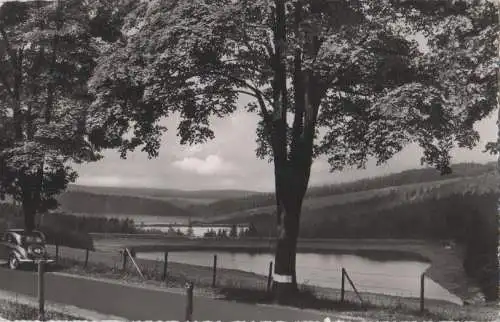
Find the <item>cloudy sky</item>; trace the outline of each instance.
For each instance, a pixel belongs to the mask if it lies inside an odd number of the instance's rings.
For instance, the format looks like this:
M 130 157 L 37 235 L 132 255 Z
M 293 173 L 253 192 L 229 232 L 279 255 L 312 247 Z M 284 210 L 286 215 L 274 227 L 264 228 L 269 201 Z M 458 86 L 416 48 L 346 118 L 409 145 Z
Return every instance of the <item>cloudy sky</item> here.
M 181 146 L 175 132 L 178 118 L 173 117 L 165 122 L 170 131 L 164 135 L 159 157 L 150 161 L 143 152 L 131 153 L 126 160 L 122 160 L 117 152 L 112 150 L 106 151 L 104 159 L 95 163 L 78 166 L 80 176 L 77 183 L 87 185 L 120 186 L 136 186 L 183 189 L 187 190 L 210 189 L 241 189 L 263 191 L 273 191 L 273 176 L 272 165 L 263 160 L 257 159 L 254 151 L 256 147 L 255 139 L 256 115 L 244 112 L 240 112 L 227 119 L 215 119 L 213 123 L 216 138 L 203 145 L 191 146 Z M 421 152 L 418 147 L 410 146 L 384 166 L 376 167 L 372 161 L 365 170 L 350 170 L 339 173 L 330 173 L 324 158 L 315 161 L 311 177 L 311 185 L 333 183 L 386 174 L 419 167 Z M 458 149 L 453 152 L 453 162 L 483 162 L 494 161 L 495 157 L 481 152 L 487 141 L 495 141 L 497 136 L 496 123 L 496 112 L 490 117 L 477 124 L 477 128 L 481 136 L 481 141 L 475 150 Z

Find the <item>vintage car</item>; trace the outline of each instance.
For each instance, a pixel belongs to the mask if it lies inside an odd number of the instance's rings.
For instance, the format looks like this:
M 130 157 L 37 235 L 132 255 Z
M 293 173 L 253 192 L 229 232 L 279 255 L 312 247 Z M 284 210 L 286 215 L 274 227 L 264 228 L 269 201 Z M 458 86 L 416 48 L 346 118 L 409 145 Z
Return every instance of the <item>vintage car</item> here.
M 4 232 L 0 246 L 2 249 L 0 252 L 6 258 L 9 268 L 13 269 L 17 269 L 26 264 L 36 264 L 38 261 L 43 260 L 48 263 L 52 263 L 55 261 L 49 258 L 45 245 L 46 238 L 42 232 L 35 230 L 28 232 L 23 229 L 9 229 Z

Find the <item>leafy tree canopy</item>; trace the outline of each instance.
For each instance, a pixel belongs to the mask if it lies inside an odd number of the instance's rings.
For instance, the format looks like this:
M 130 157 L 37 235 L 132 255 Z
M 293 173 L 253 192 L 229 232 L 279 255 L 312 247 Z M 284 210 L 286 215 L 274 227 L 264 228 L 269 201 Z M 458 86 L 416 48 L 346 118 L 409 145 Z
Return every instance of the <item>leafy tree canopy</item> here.
M 125 133 L 132 123 L 134 138 L 124 139 L 122 153 L 141 145 L 152 157 L 157 154 L 162 127 L 156 121 L 178 111 L 182 118 L 177 129 L 182 143 L 200 143 L 214 136 L 209 122 L 211 116 L 223 117 L 235 111 L 238 95 L 248 95 L 256 99 L 245 108 L 260 114 L 263 118 L 257 130 L 259 146 L 257 153 L 260 157 L 272 156 L 273 152 L 268 134 L 277 118 L 285 119 L 287 128 L 288 155 L 291 159 L 295 146 L 308 143 L 307 136 L 314 136 L 314 155 L 327 154 L 333 171 L 349 166 L 363 167 L 371 155 L 384 162 L 412 141 L 418 143 L 425 151 L 422 161 L 445 172 L 449 170 L 449 152 L 454 146 L 473 147 L 479 139 L 472 125 L 494 110 L 497 86 L 495 73 L 496 45 L 495 29 L 497 17 L 494 5 L 489 1 L 370 1 L 356 0 L 334 1 L 285 1 L 285 17 L 286 43 L 278 44 L 274 41 L 276 4 L 272 1 L 210 1 L 206 0 L 175 1 L 141 1 L 125 21 L 126 39 L 110 49 L 100 60 L 90 85 L 97 98 L 93 106 L 100 114 L 116 117 L 109 133 Z M 282 50 L 286 83 L 295 84 L 297 72 L 308 79 L 309 93 L 305 111 L 297 109 L 298 86 L 288 86 L 284 99 L 288 112 L 283 116 L 277 100 L 275 73 L 279 68 L 275 57 L 277 44 Z M 422 48 L 414 39 L 420 34 L 427 48 Z M 294 140 L 294 131 L 300 134 Z
M 308 184 L 313 159 L 323 154 L 327 156 L 332 171 L 351 166 L 364 167 L 370 157 L 382 164 L 412 142 L 423 148 L 422 162 L 435 167 L 444 174 L 450 173 L 450 152 L 456 146 L 472 148 L 479 140 L 474 124 L 494 110 L 497 90 L 496 78 L 497 16 L 494 3 L 484 0 L 433 0 L 427 1 L 399 0 L 216 0 L 157 0 L 138 3 L 124 21 L 125 38 L 100 57 L 94 74 L 89 84 L 95 99 L 92 105 L 94 113 L 111 122 L 106 123 L 105 137 L 116 136 L 121 145 L 122 156 L 139 146 L 151 156 L 157 156 L 163 129 L 158 120 L 175 112 L 181 114 L 177 132 L 183 144 L 201 143 L 214 137 L 210 124 L 211 118 L 228 116 L 236 110 L 239 96 L 245 95 L 254 99 L 244 108 L 261 116 L 257 129 L 258 156 L 274 161 L 278 235 L 274 272 L 284 277 L 275 289 L 279 295 L 287 296 L 297 289 L 295 262 L 302 204 Z M 133 135 L 122 137 L 131 130 Z
M 119 27 L 119 13 L 108 4 L 101 1 L 68 0 L 64 1 L 52 1 L 6 2 L 0 8 L 0 197 L 9 194 L 22 203 L 27 217 L 26 227 L 33 226 L 33 214 L 37 211 L 44 211 L 58 206 L 53 197 L 77 177 L 69 164 L 100 160 L 100 149 L 107 146 L 95 139 L 95 116 L 90 113 L 88 108 L 92 99 L 87 87 L 87 82 L 96 65 L 96 60 L 109 41 L 114 41 L 121 35 Z M 106 23 L 110 26 L 106 30 L 100 28 Z

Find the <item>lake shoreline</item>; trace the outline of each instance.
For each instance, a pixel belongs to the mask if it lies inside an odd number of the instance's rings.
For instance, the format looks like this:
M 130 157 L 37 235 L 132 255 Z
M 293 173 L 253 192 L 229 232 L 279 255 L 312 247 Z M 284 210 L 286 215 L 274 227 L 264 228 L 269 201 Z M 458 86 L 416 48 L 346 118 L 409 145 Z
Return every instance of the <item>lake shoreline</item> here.
M 479 290 L 467 277 L 463 268 L 463 250 L 460 245 L 456 245 L 451 248 L 445 248 L 442 243 L 421 240 L 357 239 L 336 239 L 329 240 L 299 239 L 298 246 L 298 251 L 302 252 L 307 250 L 316 253 L 349 254 L 359 254 L 377 256 L 393 256 L 399 258 L 418 260 L 428 262 L 432 265 L 425 271 L 425 275 L 465 302 L 474 303 L 481 296 Z M 99 235 L 93 234 L 95 244 L 97 248 L 109 250 L 117 250 L 127 247 L 139 252 L 185 251 L 189 249 L 195 250 L 228 251 L 228 250 L 273 252 L 273 244 L 271 239 L 255 238 L 228 240 L 172 238 L 142 235 L 138 238 L 131 235 L 112 238 L 110 234 L 103 234 Z
M 261 295 L 265 293 L 268 278 L 262 275 L 236 270 L 222 268 L 218 269 L 217 284 L 215 289 L 211 287 L 212 281 L 212 269 L 208 267 L 172 262 L 168 263 L 168 273 L 167 282 L 162 282 L 163 263 L 159 261 L 142 259 L 137 258 L 136 261 L 147 280 L 141 279 L 130 261 L 126 272 L 122 271 L 122 259 L 117 251 L 99 251 L 91 252 L 89 258 L 89 264 L 86 269 L 82 267 L 85 256 L 85 251 L 59 247 L 61 262 L 67 267 L 63 270 L 67 273 L 99 278 L 109 278 L 123 282 L 153 287 L 167 287 L 172 291 L 185 292 L 184 286 L 187 281 L 192 281 L 196 284 L 195 291 L 196 295 L 207 296 L 227 300 L 246 301 L 252 303 L 258 303 Z M 377 315 L 368 317 L 377 320 L 414 320 L 415 315 L 418 311 L 419 303 L 418 299 L 371 293 L 362 292 L 363 301 L 370 305 L 370 312 Z M 492 313 L 491 308 L 478 306 L 460 306 L 450 302 L 426 298 L 425 307 L 434 320 L 488 320 Z M 322 304 L 308 303 L 316 309 L 327 311 L 336 310 L 340 296 L 340 290 L 304 285 L 300 289 L 314 293 Z M 353 306 L 352 315 L 364 314 L 359 301 L 352 291 L 346 290 L 345 300 Z M 50 247 L 50 252 L 54 254 L 54 247 Z M 380 315 L 388 312 L 393 315 Z
M 429 263 L 413 261 L 380 261 L 376 259 L 371 259 L 349 252 L 349 254 L 336 254 L 298 253 L 296 266 L 298 283 L 306 285 L 315 289 L 331 289 L 340 290 L 342 283 L 342 269 L 345 269 L 346 273 L 360 292 L 416 299 L 420 297 L 420 287 L 419 283 L 422 273 L 428 268 Z M 215 253 L 217 257 L 217 271 L 221 268 L 231 270 L 256 274 L 264 278 L 268 277 L 270 264 L 275 262 L 274 254 L 264 253 L 218 252 L 194 251 L 190 252 L 168 252 L 168 264 L 175 263 L 213 268 Z M 425 276 L 425 298 L 462 305 L 462 300 L 450 293 Z M 163 264 L 164 260 L 164 254 L 158 252 L 136 253 L 136 258 L 143 260 L 156 260 Z M 345 290 L 351 289 L 349 282 L 345 278 Z

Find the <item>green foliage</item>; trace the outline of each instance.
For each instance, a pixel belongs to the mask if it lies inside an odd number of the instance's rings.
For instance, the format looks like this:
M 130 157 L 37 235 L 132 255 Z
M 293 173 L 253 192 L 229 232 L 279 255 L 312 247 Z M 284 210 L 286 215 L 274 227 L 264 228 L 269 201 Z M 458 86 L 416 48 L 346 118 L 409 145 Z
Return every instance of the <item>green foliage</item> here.
M 26 321 L 31 320 L 39 320 L 39 308 L 32 304 L 28 305 L 24 303 L 19 303 L 16 297 L 15 301 L 11 297 L 8 301 L 4 299 L 0 300 L 0 312 L 2 312 L 2 318 L 13 321 L 24 320 Z M 58 311 L 53 311 L 49 309 L 49 310 L 45 312 L 44 316 L 46 320 L 61 320 L 84 321 L 85 319 L 79 316 L 76 316 Z
M 79 232 L 84 233 L 135 233 L 136 231 L 135 225 L 133 220 L 128 218 L 121 219 L 115 218 L 98 217 L 90 216 L 80 216 L 62 213 L 49 213 L 47 214 L 43 214 L 43 226 L 48 227 L 54 227 L 59 229 Z
M 210 229 L 210 230 L 204 233 L 203 237 L 215 237 L 217 236 L 216 232 L 212 229 Z
M 217 232 L 216 237 L 221 239 L 225 239 L 228 238 L 228 235 L 226 230 L 224 229 L 219 229 Z
M 76 174 L 70 164 L 100 160 L 100 148 L 111 146 L 95 140 L 96 118 L 105 122 L 99 115 L 92 115 L 88 108 L 91 100 L 87 87 L 87 82 L 95 66 L 95 61 L 106 46 L 104 39 L 115 40 L 109 33 L 117 30 L 109 6 L 102 5 L 102 1 L 69 0 L 65 1 L 32 1 L 23 3 L 7 2 L 0 9 L 0 196 L 10 195 L 16 200 L 22 202 L 27 226 L 33 226 L 34 214 L 58 207 L 54 197 L 76 179 Z M 101 30 L 95 26 L 104 24 L 107 19 L 111 28 Z
M 70 230 L 62 229 L 58 227 L 42 225 L 39 229 L 46 235 L 48 245 L 49 244 L 56 245 L 65 246 L 73 248 L 94 250 L 94 245 L 92 237 L 87 233 L 81 232 L 74 230 Z
M 300 1 L 296 2 L 284 1 L 283 27 L 286 31 L 284 47 L 276 48 L 278 16 L 276 6 L 272 1 L 228 1 L 216 2 L 198 0 L 185 2 L 165 1 L 141 2 L 126 18 L 127 37 L 101 58 L 91 83 L 95 96 L 94 107 L 99 111 L 114 107 L 117 117 L 112 125 L 117 133 L 124 132 L 133 124 L 134 138 L 123 141 L 122 153 L 141 145 L 152 157 L 157 154 L 162 127 L 155 122 L 175 112 L 180 113 L 181 120 L 177 129 L 182 143 L 200 143 L 214 137 L 209 123 L 211 116 L 225 116 L 235 111 L 237 96 L 243 94 L 255 99 L 246 109 L 258 112 L 263 118 L 258 130 L 258 155 L 265 157 L 276 153 L 280 148 L 271 146 L 271 135 L 278 135 L 278 123 L 271 126 L 270 119 L 284 121 L 281 109 L 287 109 L 294 114 L 294 126 L 287 129 L 288 158 L 292 159 L 292 150 L 307 142 L 309 134 L 319 138 L 313 152 L 327 154 L 333 170 L 349 166 L 364 166 L 368 157 L 373 156 L 383 163 L 410 142 L 416 142 L 426 151 L 421 161 L 434 166 L 444 173 L 449 172 L 449 153 L 453 146 L 473 147 L 479 138 L 472 125 L 494 110 L 495 90 L 495 6 L 486 0 L 472 3 L 461 1 L 445 6 L 439 1 L 425 7 L 413 1 L 386 1 L 376 4 L 369 1 Z M 422 50 L 413 39 L 416 34 L 424 35 L 429 50 Z M 298 107 L 301 91 L 307 92 L 312 99 L 303 107 Z M 293 84 L 288 90 L 276 77 L 288 80 Z M 323 137 L 319 137 L 316 127 L 325 129 Z M 437 13 L 428 8 L 443 9 Z
M 238 234 L 237 225 L 233 224 L 232 226 L 231 224 L 231 227 L 229 235 L 230 238 L 237 238 L 238 236 Z
M 256 228 L 253 222 L 250 222 L 249 226 L 247 230 L 241 232 L 241 236 L 248 237 L 255 237 L 259 236 L 259 233 Z

